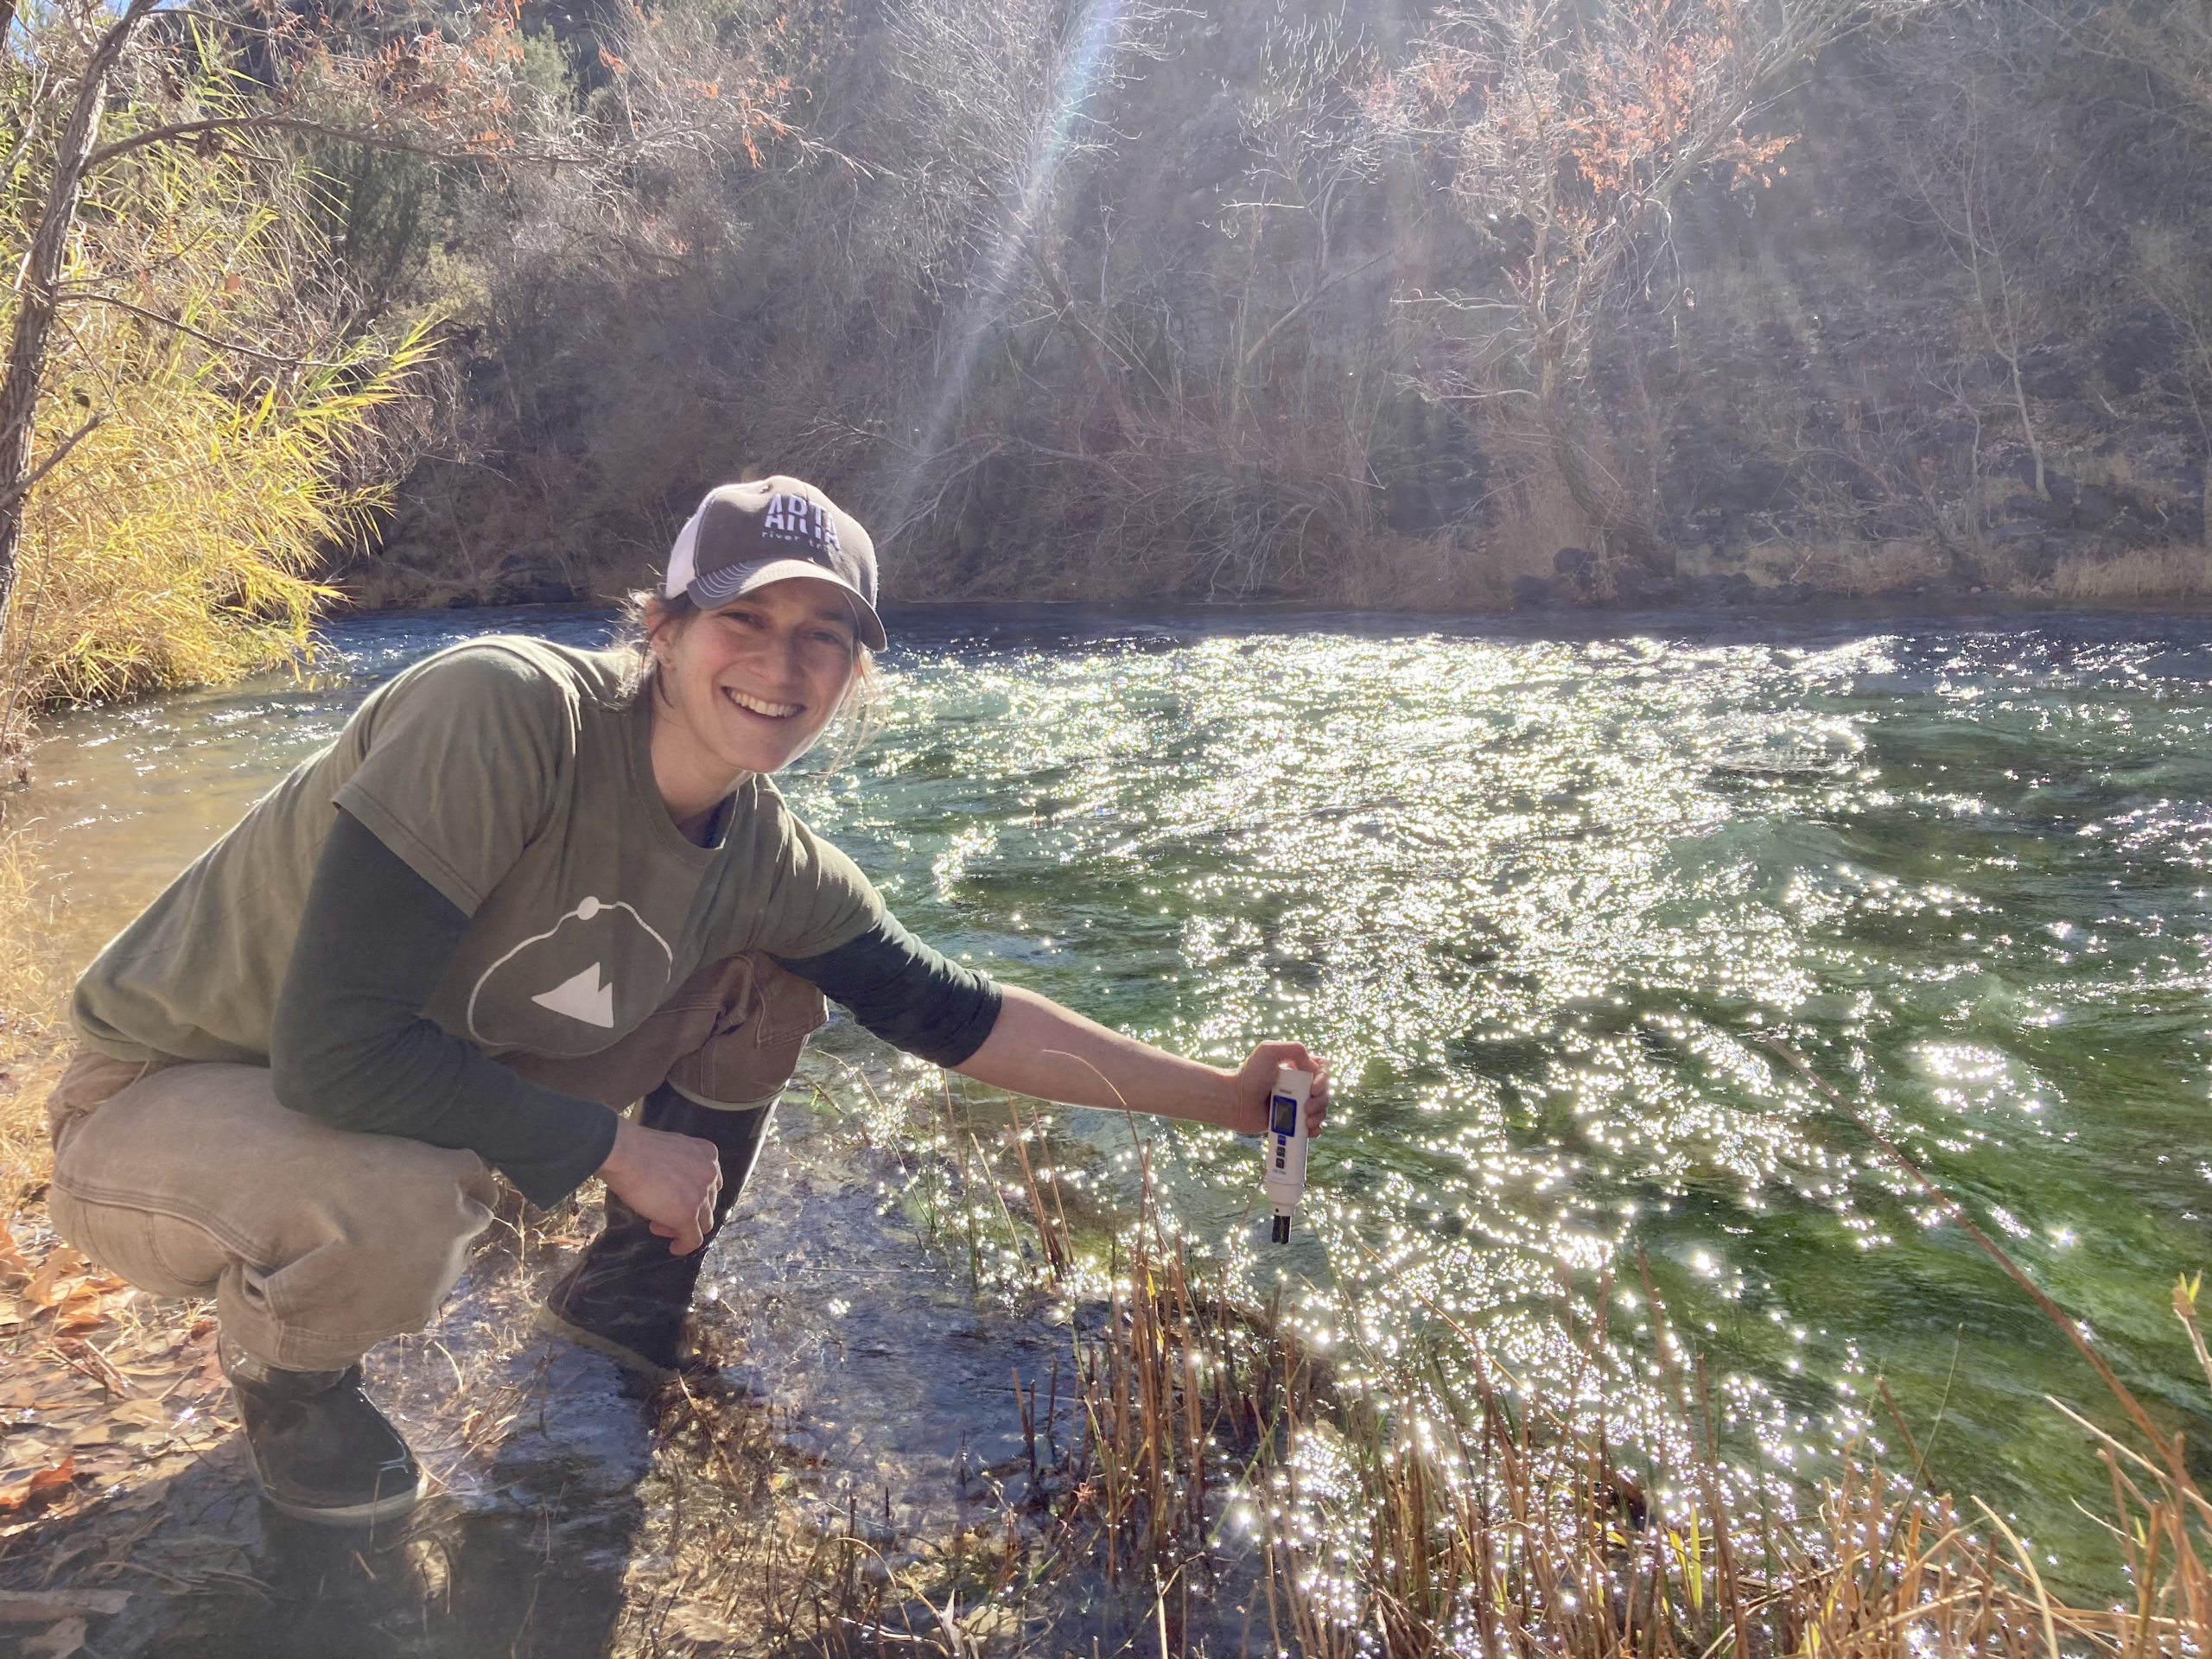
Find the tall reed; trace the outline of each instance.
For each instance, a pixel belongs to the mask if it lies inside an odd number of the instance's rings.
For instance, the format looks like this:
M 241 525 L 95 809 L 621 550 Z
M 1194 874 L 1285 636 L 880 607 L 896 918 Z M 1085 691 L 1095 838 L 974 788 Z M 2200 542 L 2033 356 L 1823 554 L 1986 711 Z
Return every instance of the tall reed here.
M 2070 1604 L 2050 1586 L 2024 1540 L 1987 1504 L 1933 1490 L 1913 1429 L 1879 1387 L 1906 1455 L 1898 1464 L 1857 1441 L 1840 1449 L 1827 1479 L 1787 1484 L 1733 1467 L 1717 1436 L 1703 1366 L 1651 1298 L 1653 1350 L 1671 1423 L 1632 1446 L 1620 1443 L 1583 1382 L 1610 1337 L 1600 1325 L 1575 1332 L 1583 1373 L 1552 1385 L 1512 1372 L 1446 1310 L 1430 1307 L 1422 1338 L 1386 1361 L 1369 1355 L 1354 1387 L 1281 1314 L 1236 1299 L 1224 1265 L 1198 1263 L 1153 1205 L 1148 1163 L 1141 1168 L 1139 1219 L 1122 1237 L 1103 1317 L 1082 1328 L 1040 1413 L 1034 1381 L 1014 1390 L 1033 1465 L 1028 1505 L 1046 1522 L 1035 1573 L 1092 1570 L 1152 1605 L 1161 1653 L 1192 1640 L 1192 1619 L 1167 1617 L 1173 1594 L 1255 1576 L 1273 1649 L 1319 1656 L 1589 1656 L 1589 1659 L 1949 1656 L 2201 1656 L 2212 1650 L 2212 1506 L 2196 1485 L 2179 1435 L 2164 1436 L 2101 1360 L 2094 1365 L 2132 1433 L 2124 1437 L 2054 1401 L 2099 1446 L 2111 1491 L 2094 1495 L 2128 1565 L 2107 1607 Z M 2176 1287 L 2172 1302 L 2212 1382 L 2193 1279 Z M 2047 1313 L 2078 1339 L 2071 1321 L 1979 1229 L 1972 1232 Z M 1031 1178 L 1029 1215 L 1052 1214 Z

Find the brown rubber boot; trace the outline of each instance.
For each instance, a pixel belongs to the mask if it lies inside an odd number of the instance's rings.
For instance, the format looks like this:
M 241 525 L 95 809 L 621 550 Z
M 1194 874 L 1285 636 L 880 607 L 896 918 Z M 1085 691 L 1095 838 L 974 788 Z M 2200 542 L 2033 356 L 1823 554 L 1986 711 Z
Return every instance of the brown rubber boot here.
M 237 1402 L 257 1479 L 265 1499 L 278 1510 L 300 1520 L 327 1525 L 361 1525 L 402 1516 L 415 1507 L 423 1492 L 423 1474 L 402 1436 L 363 1391 L 361 1367 L 357 1363 L 335 1371 L 290 1371 L 271 1367 L 219 1336 L 218 1354 Z
M 606 1196 L 604 1229 L 575 1264 L 556 1282 L 536 1316 L 536 1327 L 601 1353 L 626 1369 L 658 1382 L 682 1369 L 683 1326 L 705 1255 L 705 1247 L 683 1255 L 671 1254 L 669 1239 L 652 1234 L 649 1223 L 610 1192 Z M 665 1084 L 646 1098 L 639 1117 L 644 1127 L 710 1141 L 717 1147 L 722 1179 L 707 1240 L 714 1239 L 756 1163 L 772 1104 L 733 1109 L 699 1105 Z

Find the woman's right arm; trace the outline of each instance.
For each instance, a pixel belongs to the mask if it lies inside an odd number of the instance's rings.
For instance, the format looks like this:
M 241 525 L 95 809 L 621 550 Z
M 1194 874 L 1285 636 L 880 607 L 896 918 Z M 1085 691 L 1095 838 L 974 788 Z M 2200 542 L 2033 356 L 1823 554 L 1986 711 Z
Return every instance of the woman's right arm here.
M 341 808 L 321 852 L 272 1022 L 270 1059 L 278 1102 L 306 1116 L 348 1130 L 404 1135 L 432 1145 L 471 1149 L 503 1172 L 535 1205 L 550 1207 L 594 1172 L 682 1252 L 698 1247 L 720 1179 L 711 1144 L 645 1128 L 600 1105 L 536 1085 L 422 1016 L 467 926 L 464 912 Z

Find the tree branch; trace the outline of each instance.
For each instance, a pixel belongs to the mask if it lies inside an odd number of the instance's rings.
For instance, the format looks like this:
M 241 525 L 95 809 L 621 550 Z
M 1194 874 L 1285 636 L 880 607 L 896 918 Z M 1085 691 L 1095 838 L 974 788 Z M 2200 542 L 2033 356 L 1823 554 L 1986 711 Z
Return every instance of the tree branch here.
M 581 164 L 588 158 L 579 155 L 558 153 L 502 154 L 481 149 L 432 148 L 359 129 L 346 128 L 297 118 L 264 115 L 219 118 L 165 124 L 97 148 L 86 160 L 86 168 L 97 167 L 133 150 L 157 143 L 226 131 L 276 130 L 303 133 L 375 149 L 450 162 L 535 162 L 550 166 Z
M 56 308 L 54 302 L 69 232 L 75 219 L 86 158 L 93 151 L 111 74 L 125 48 L 155 4 L 155 0 L 131 0 L 103 36 L 81 72 L 16 288 L 16 301 L 3 378 L 0 378 L 0 488 L 13 497 L 0 511 L 0 631 L 4 631 L 16 585 L 22 524 L 20 485 L 29 474 L 37 399 Z
M 60 462 L 81 440 L 102 424 L 107 417 L 104 413 L 96 413 L 60 443 L 52 454 L 25 477 L 0 494 L 0 512 L 7 512 L 25 498 L 33 487 Z
M 1344 282 L 1364 273 L 1395 253 L 1395 248 L 1388 248 L 1364 261 L 1325 276 L 1266 329 L 1245 351 L 1237 366 L 1239 379 L 1273 337 L 1298 318 L 1327 291 Z
M 96 303 L 123 310 L 146 321 L 180 332 L 221 350 L 289 367 L 324 369 L 339 367 L 340 364 L 308 358 L 270 353 L 238 341 L 223 340 L 179 320 L 111 296 L 92 292 L 65 292 L 55 295 L 56 302 Z

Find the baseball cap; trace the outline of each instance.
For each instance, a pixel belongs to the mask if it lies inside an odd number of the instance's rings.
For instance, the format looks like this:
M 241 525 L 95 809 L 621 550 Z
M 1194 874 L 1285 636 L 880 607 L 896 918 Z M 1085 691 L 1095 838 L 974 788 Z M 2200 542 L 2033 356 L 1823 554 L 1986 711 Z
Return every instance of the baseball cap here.
M 873 543 L 865 530 L 814 486 L 788 476 L 775 475 L 753 481 L 723 485 L 709 493 L 679 532 L 671 550 L 663 590 L 664 598 L 685 594 L 702 609 L 711 609 L 773 582 L 804 576 L 834 582 L 849 594 L 859 637 L 872 650 L 885 647 L 885 631 L 874 607 L 877 576 Z

